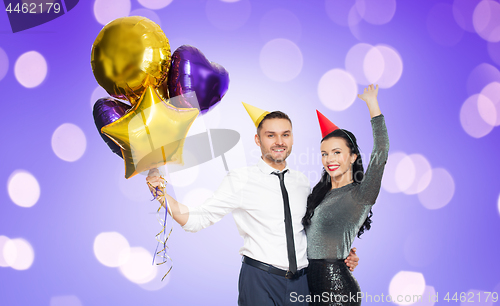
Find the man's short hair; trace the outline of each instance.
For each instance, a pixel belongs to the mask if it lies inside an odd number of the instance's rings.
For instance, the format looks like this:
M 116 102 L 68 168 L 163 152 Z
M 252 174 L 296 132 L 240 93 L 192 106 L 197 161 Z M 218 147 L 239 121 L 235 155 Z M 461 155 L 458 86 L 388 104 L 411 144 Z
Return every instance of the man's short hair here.
M 260 131 L 262 128 L 263 123 L 265 120 L 272 119 L 285 119 L 289 121 L 291 126 L 293 124 L 288 116 L 288 115 L 280 111 L 273 111 L 268 114 L 262 119 L 257 128 L 257 133 L 259 136 L 260 138 Z

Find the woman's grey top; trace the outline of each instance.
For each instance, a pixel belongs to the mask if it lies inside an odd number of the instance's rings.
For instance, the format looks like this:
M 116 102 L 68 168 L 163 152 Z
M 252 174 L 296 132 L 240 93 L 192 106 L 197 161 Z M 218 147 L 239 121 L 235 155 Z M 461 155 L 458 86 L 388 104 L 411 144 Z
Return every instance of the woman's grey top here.
M 315 210 L 310 225 L 306 228 L 307 240 L 307 254 L 309 259 L 344 259 L 348 256 L 352 243 L 365 220 L 380 191 L 382 177 L 385 165 L 388 157 L 389 143 L 387 131 L 383 114 L 371 119 L 374 141 L 374 145 L 369 164 L 364 179 L 361 183 L 352 183 L 329 191 Z

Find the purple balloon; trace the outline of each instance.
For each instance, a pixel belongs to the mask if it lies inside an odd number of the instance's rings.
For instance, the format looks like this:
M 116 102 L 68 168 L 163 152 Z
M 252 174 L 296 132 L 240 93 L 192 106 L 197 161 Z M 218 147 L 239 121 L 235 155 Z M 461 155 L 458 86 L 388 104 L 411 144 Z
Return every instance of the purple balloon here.
M 117 120 L 123 116 L 131 107 L 123 103 L 117 101 L 111 98 L 101 98 L 94 104 L 93 113 L 94 121 L 100 135 L 104 141 L 112 151 L 114 153 L 123 158 L 120 147 L 115 143 L 106 135 L 101 132 L 101 128 Z
M 164 89 L 168 88 L 170 98 L 181 95 L 181 99 L 175 99 L 171 100 L 173 105 L 180 108 L 190 108 L 197 107 L 202 115 L 217 104 L 227 92 L 229 83 L 229 74 L 220 64 L 209 62 L 200 50 L 194 47 L 187 45 L 183 45 L 177 49 L 172 56 L 172 63 L 167 80 L 163 85 Z M 186 94 L 191 92 L 195 92 L 199 105 L 198 107 L 188 102 L 189 98 Z

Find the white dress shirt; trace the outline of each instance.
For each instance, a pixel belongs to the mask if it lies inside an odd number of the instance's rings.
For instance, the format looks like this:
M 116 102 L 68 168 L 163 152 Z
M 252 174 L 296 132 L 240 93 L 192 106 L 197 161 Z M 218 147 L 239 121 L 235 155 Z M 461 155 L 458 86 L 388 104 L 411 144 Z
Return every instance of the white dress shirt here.
M 215 223 L 227 214 L 232 212 L 239 234 L 244 238 L 244 245 L 239 249 L 240 254 L 271 265 L 284 270 L 288 270 L 288 260 L 284 216 L 284 205 L 278 176 L 271 174 L 277 171 L 261 159 L 256 165 L 230 171 L 224 179 L 217 191 L 203 204 L 195 208 L 189 207 L 189 218 L 183 229 L 190 232 L 196 232 Z M 308 265 L 306 250 L 307 244 L 305 232 L 301 222 L 306 210 L 307 198 L 310 192 L 310 185 L 307 177 L 299 171 L 291 170 L 287 167 L 282 171 L 289 170 L 283 177 L 289 197 L 298 269 L 302 269 Z

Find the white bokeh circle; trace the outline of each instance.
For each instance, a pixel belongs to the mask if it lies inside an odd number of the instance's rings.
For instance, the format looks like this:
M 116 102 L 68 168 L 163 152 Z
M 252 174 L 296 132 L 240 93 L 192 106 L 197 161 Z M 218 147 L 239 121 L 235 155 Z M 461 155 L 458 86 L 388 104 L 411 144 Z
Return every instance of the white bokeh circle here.
M 9 265 L 6 261 L 3 254 L 4 247 L 6 243 L 10 240 L 8 237 L 1 235 L 0 236 L 0 267 L 9 267 Z
M 363 85 L 369 85 L 371 84 L 367 79 L 365 75 L 364 68 L 364 62 L 365 58 L 368 53 L 373 47 L 372 45 L 364 43 L 358 43 L 349 49 L 346 56 L 345 61 L 345 67 L 346 71 L 350 73 L 355 79 L 358 84 Z
M 101 86 L 97 86 L 92 93 L 90 100 L 91 109 L 93 109 L 94 105 L 97 101 L 98 99 L 102 98 L 109 97 L 109 95 Z
M 128 260 L 124 264 L 120 265 L 119 269 L 124 276 L 130 281 L 137 284 L 143 284 L 148 282 L 155 278 L 158 272 L 157 265 L 152 265 L 152 255 L 145 249 L 141 247 L 131 247 L 130 250 L 130 255 Z
M 8 71 L 9 65 L 9 60 L 7 55 L 5 51 L 1 48 L 0 49 L 0 81 L 4 78 Z
M 77 296 L 73 295 L 67 295 L 63 296 L 57 296 L 51 297 L 49 306 L 83 306 L 83 304 L 79 298 Z
M 209 21 L 217 28 L 223 30 L 233 31 L 243 26 L 248 20 L 250 16 L 251 12 L 251 4 L 249 0 L 242 0 L 235 2 L 226 2 L 218 0 L 208 0 L 206 3 L 206 14 Z
M 450 47 L 455 45 L 462 39 L 464 31 L 455 21 L 453 13 L 453 5 L 446 3 L 436 3 L 431 9 L 427 17 L 426 23 L 428 32 L 433 40 L 437 43 L 441 45 Z
M 484 87 L 493 82 L 500 82 L 500 71 L 494 66 L 490 64 L 486 63 L 481 63 L 472 70 L 467 79 L 466 86 L 467 91 L 468 95 L 471 95 L 479 93 L 483 90 Z
M 406 194 L 416 194 L 421 192 L 426 189 L 430 182 L 432 178 L 432 171 L 430 175 L 426 173 L 432 169 L 430 164 L 424 156 L 420 154 L 412 154 L 405 157 L 411 160 L 411 164 L 413 165 L 415 170 L 413 183 L 406 188 L 402 191 Z
M 407 154 L 400 152 L 395 152 L 390 154 L 384 170 L 384 174 L 382 178 L 382 187 L 388 192 L 393 193 L 397 193 L 402 191 L 399 186 L 397 182 L 396 173 L 399 164 L 402 160 L 406 158 Z
M 9 266 L 16 270 L 25 270 L 29 269 L 32 265 L 34 261 L 35 254 L 33 248 L 29 242 L 24 239 L 20 238 L 11 239 L 6 242 L 3 249 L 3 255 L 6 262 Z
M 473 24 L 473 13 L 475 8 L 479 2 L 484 0 L 453 0 L 453 15 L 455 20 L 460 27 L 465 30 L 469 32 L 475 32 Z
M 339 25 L 344 26 L 348 26 L 348 16 L 351 9 L 355 5 L 353 5 L 352 1 L 336 0 L 325 0 L 325 10 L 329 18 L 334 22 Z
M 436 292 L 435 288 L 432 286 L 426 285 L 425 290 L 423 294 L 421 299 L 417 302 L 411 305 L 414 306 L 434 306 L 435 303 L 439 301 L 439 296 Z
M 356 8 L 360 16 L 367 22 L 374 25 L 380 25 L 385 24 L 391 21 L 395 14 L 396 10 L 396 0 L 356 0 L 355 2 Z M 345 2 L 350 2 L 349 0 Z
M 391 47 L 383 45 L 376 45 L 366 55 L 363 64 L 365 75 L 370 84 L 378 84 L 380 88 L 389 88 L 395 85 L 401 77 L 403 70 L 403 63 L 399 54 Z
M 357 96 L 358 87 L 357 86 L 356 81 L 352 75 L 346 71 L 341 69 L 332 69 L 325 73 L 321 78 L 318 84 L 318 96 L 323 105 L 332 110 L 337 111 L 341 111 L 350 107 L 354 102 Z
M 136 9 L 130 12 L 130 16 L 140 16 L 145 17 L 149 19 L 161 27 L 162 25 L 161 20 L 157 13 L 150 9 L 140 8 L 138 9 Z
M 130 256 L 130 246 L 128 241 L 124 236 L 117 232 L 105 232 L 98 234 L 94 240 L 93 248 L 94 254 L 99 262 L 104 265 L 108 267 L 118 267 L 122 265 L 127 262 Z
M 17 60 L 14 67 L 14 73 L 17 80 L 21 85 L 27 88 L 33 88 L 39 86 L 45 79 L 47 75 L 48 68 L 47 63 L 44 57 L 39 52 L 35 51 L 30 51 L 21 55 Z
M 405 156 L 398 164 L 396 168 L 395 175 L 396 183 L 399 190 L 404 192 L 405 191 L 412 186 L 415 180 L 416 174 L 416 168 L 414 162 L 410 156 Z
M 445 206 L 450 202 L 454 195 L 455 191 L 455 183 L 453 178 L 450 173 L 446 170 L 442 168 L 436 168 L 427 172 L 423 177 L 427 176 L 427 175 L 432 177 L 430 181 L 429 186 L 424 190 L 417 195 L 422 205 L 426 208 L 432 210 L 439 209 Z
M 389 287 L 389 294 L 391 295 L 393 303 L 400 305 L 410 305 L 417 301 L 411 300 L 415 296 L 421 295 L 424 293 L 426 285 L 425 280 L 423 274 L 417 272 L 405 271 L 400 271 L 391 279 Z M 402 302 L 398 302 L 398 296 L 402 296 Z M 408 296 L 411 299 L 408 302 Z
M 460 120 L 462 127 L 466 133 L 475 138 L 480 138 L 489 134 L 495 125 L 497 117 L 495 104 L 485 96 L 481 94 L 475 94 L 468 98 L 463 104 L 460 111 Z
M 287 39 L 281 38 L 272 40 L 265 44 L 260 53 L 259 61 L 261 69 L 266 76 L 272 80 L 279 82 L 286 82 L 291 80 L 298 76 L 302 69 L 303 63 L 303 58 L 302 53 L 298 46 L 293 42 Z
M 129 16 L 131 9 L 131 0 L 95 0 L 93 9 L 95 18 L 101 25 L 105 25 L 110 22 L 118 18 L 123 17 Z
M 487 41 L 492 42 L 500 42 L 500 3 L 493 1 L 486 0 L 481 2 L 475 7 L 473 14 L 473 25 L 475 30 L 478 34 L 480 36 Z
M 37 179 L 30 173 L 26 171 L 22 170 L 15 170 L 11 175 L 8 180 L 7 188 L 9 196 L 14 203 L 19 206 L 24 207 L 31 207 L 36 204 L 39 199 L 40 195 L 40 186 Z
M 478 106 L 480 106 L 479 112 L 484 121 L 490 124 L 490 122 L 495 126 L 500 126 L 500 82 L 492 82 L 484 87 L 480 94 L 486 97 L 491 101 L 495 108 L 495 112 L 491 113 L 487 113 L 488 108 L 487 101 L 485 101 L 481 104 L 478 103 Z M 492 121 L 496 112 L 496 120 L 492 122 Z
M 139 3 L 146 8 L 154 10 L 161 9 L 169 5 L 173 0 L 138 0 Z
M 57 157 L 63 160 L 68 162 L 72 162 L 76 161 L 82 157 L 85 152 L 87 143 L 85 135 L 83 131 L 79 127 L 74 124 L 70 123 L 64 123 L 57 128 L 54 132 L 52 136 L 51 142 L 52 148 Z

